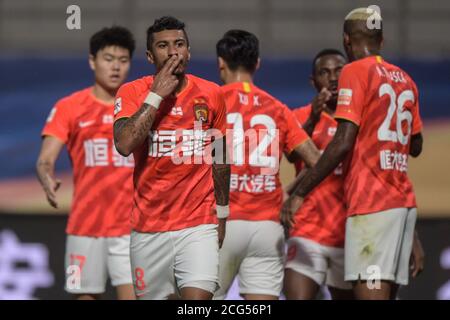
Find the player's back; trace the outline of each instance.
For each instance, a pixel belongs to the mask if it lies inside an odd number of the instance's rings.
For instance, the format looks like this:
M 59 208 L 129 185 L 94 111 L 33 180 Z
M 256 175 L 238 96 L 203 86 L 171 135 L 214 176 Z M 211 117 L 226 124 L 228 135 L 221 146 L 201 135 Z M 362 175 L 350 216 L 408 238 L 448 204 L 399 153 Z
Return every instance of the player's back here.
M 222 87 L 227 107 L 227 139 L 232 160 L 230 191 L 230 219 L 257 220 L 270 220 L 277 221 L 282 201 L 282 191 L 279 176 L 279 165 L 283 152 L 289 153 L 298 145 L 306 140 L 307 136 L 300 128 L 291 111 L 279 101 L 253 84 L 245 82 L 235 82 Z
M 422 127 L 418 109 L 418 93 L 415 83 L 407 73 L 397 66 L 386 62 L 379 56 L 371 56 L 354 62 L 345 66 L 340 76 L 338 106 L 336 117 L 352 121 L 360 127 L 351 159 L 347 164 L 346 190 L 349 209 L 349 214 L 358 214 L 375 212 L 397 207 L 416 207 L 415 199 L 411 184 L 406 173 L 411 136 L 420 132 Z

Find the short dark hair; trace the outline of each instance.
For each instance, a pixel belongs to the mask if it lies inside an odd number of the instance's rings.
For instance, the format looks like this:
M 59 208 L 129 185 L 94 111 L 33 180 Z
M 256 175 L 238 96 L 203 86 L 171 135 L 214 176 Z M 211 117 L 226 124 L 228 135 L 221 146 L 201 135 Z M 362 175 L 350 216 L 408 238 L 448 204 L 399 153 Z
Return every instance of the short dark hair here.
M 185 28 L 185 23 L 184 23 L 176 18 L 171 16 L 163 16 L 163 17 L 156 19 L 153 24 L 147 30 L 147 49 L 150 50 L 153 42 L 153 34 L 159 32 L 166 30 L 183 30 L 188 45 L 189 47 L 189 42 Z
M 255 35 L 247 31 L 241 30 L 229 30 L 224 35 L 216 44 L 216 48 L 217 56 L 225 60 L 229 68 L 233 71 L 241 67 L 250 72 L 254 72 L 257 66 L 259 55 L 259 40 Z
M 345 59 L 346 59 L 345 55 L 339 50 L 331 48 L 321 50 L 319 53 L 317 53 L 313 60 L 312 65 L 312 74 L 314 75 L 316 71 L 316 63 L 318 59 L 324 56 L 329 55 L 337 55 L 341 56 Z
M 123 27 L 119 26 L 111 26 L 113 27 L 106 28 L 106 27 L 95 33 L 90 39 L 90 53 L 95 57 L 98 51 L 108 46 L 118 46 L 123 48 L 128 49 L 131 58 L 133 54 L 135 49 L 135 41 L 133 36 L 131 32 L 127 29 Z

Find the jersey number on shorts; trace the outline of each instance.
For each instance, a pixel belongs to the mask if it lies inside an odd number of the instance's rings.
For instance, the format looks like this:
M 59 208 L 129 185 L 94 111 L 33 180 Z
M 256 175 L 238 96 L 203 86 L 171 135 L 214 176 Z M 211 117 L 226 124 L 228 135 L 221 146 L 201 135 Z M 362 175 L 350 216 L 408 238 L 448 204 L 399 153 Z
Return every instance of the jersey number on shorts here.
M 86 256 L 80 255 L 70 254 L 70 266 L 78 265 L 81 273 L 82 270 L 86 260 Z M 80 262 L 77 265 L 76 261 Z
M 411 132 L 412 114 L 408 110 L 404 110 L 404 104 L 408 101 L 414 102 L 414 93 L 410 90 L 406 90 L 400 93 L 398 100 L 394 90 L 391 85 L 385 83 L 379 87 L 379 98 L 383 97 L 384 95 L 388 95 L 390 99 L 390 103 L 388 109 L 386 117 L 378 130 L 378 139 L 381 141 L 385 141 L 400 142 L 403 146 L 408 143 Z M 390 130 L 391 123 L 395 112 L 397 113 L 396 131 Z M 403 134 L 402 125 L 403 120 L 407 122 L 407 133 Z
M 277 156 L 267 156 L 266 153 L 268 147 L 272 145 L 273 141 L 278 136 L 276 124 L 270 116 L 259 114 L 261 115 L 255 115 L 251 118 L 250 123 L 251 129 L 244 131 L 243 124 L 243 116 L 239 113 L 229 113 L 227 116 L 227 123 L 233 125 L 233 165 L 244 165 L 245 136 L 249 136 L 249 142 L 251 149 L 257 141 L 259 144 L 250 152 L 249 159 L 249 165 L 257 167 L 266 167 L 275 168 L 277 165 Z M 264 138 L 259 141 L 259 135 L 257 130 L 253 129 L 256 125 L 262 125 L 266 128 Z M 278 144 L 273 147 L 278 148 Z
M 143 290 L 144 290 L 146 286 L 144 280 L 144 271 L 143 269 L 138 267 L 139 268 L 135 268 L 135 277 L 136 279 L 135 284 L 137 289 L 142 291 Z

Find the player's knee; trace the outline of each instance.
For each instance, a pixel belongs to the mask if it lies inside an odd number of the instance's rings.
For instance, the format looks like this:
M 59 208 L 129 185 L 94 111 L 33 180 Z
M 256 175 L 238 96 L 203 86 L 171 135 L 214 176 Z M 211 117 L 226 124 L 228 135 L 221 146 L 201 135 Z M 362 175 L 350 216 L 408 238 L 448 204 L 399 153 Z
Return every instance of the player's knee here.
M 211 300 L 213 297 L 213 293 L 210 292 L 199 288 L 191 287 L 185 287 L 181 289 L 181 299 L 184 300 Z
M 75 294 L 74 297 L 77 300 L 100 300 L 101 296 L 100 294 Z

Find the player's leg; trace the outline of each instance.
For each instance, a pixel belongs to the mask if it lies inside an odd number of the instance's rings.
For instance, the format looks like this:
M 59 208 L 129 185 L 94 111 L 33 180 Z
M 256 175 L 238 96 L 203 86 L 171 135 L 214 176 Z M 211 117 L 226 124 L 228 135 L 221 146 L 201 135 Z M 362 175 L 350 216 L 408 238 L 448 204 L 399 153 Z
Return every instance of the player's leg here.
M 408 210 L 405 208 L 397 208 L 367 215 L 353 216 L 347 219 L 346 227 L 345 260 L 345 280 L 354 282 L 354 291 L 356 299 L 390 299 L 398 278 L 397 271 L 401 263 L 401 256 L 402 246 L 406 226 Z
M 294 270 L 289 268 L 290 269 L 285 269 L 284 284 L 284 293 L 287 300 L 310 300 L 315 299 L 319 291 L 320 287 L 316 282 L 307 276 Z
M 74 299 L 79 300 L 100 300 L 101 298 L 101 294 L 75 294 L 73 295 Z
M 244 294 L 242 295 L 245 300 L 278 300 L 279 298 L 279 296 L 272 295 L 256 294 Z
M 116 288 L 117 299 L 120 300 L 136 300 L 133 284 L 125 284 L 123 285 L 117 285 Z M 130 276 L 131 278 L 131 273 Z
M 241 296 L 247 300 L 278 300 L 282 289 L 284 272 L 284 232 L 282 226 L 278 223 L 271 221 L 241 221 L 243 230 L 241 232 L 247 231 L 250 237 L 247 246 L 247 251 L 240 267 L 239 274 L 239 287 Z
M 105 289 L 107 277 L 106 262 L 106 246 L 104 238 L 98 238 L 72 235 L 68 235 L 66 242 L 65 267 L 66 267 L 66 279 L 65 290 L 74 295 L 74 298 L 81 300 L 94 300 L 100 298 Z
M 397 298 L 397 297 L 399 286 L 398 284 L 394 283 L 393 285 L 392 283 L 390 294 L 390 300 L 396 300 Z
M 109 275 L 111 279 L 111 284 L 116 287 L 117 297 L 120 300 L 135 300 L 135 296 L 131 273 L 130 254 L 130 238 L 129 234 L 124 236 L 106 238 L 107 242 L 107 247 L 108 253 L 107 264 Z
M 354 300 L 354 294 L 352 288 L 352 283 L 345 280 L 345 274 L 344 269 L 345 265 L 344 260 L 345 255 L 344 252 L 344 248 L 340 248 L 327 246 L 322 247 L 326 252 L 329 263 L 329 267 L 327 273 L 326 284 L 329 290 L 331 296 L 333 300 Z
M 137 299 L 148 300 L 160 300 L 172 298 L 177 294 L 175 283 L 173 267 L 174 259 L 174 245 L 171 232 L 141 233 L 132 231 L 130 241 L 130 251 L 131 271 L 135 294 Z
M 193 300 L 207 300 L 212 299 L 213 295 L 219 287 L 218 277 L 219 255 L 217 226 L 213 224 L 206 224 L 173 232 L 175 239 L 175 257 L 174 270 L 176 282 L 180 292 L 182 299 Z
M 366 281 L 359 280 L 354 282 L 353 286 L 353 290 L 355 299 L 360 300 L 389 300 L 391 296 L 391 288 L 394 283 L 390 281 L 381 281 L 375 290 L 372 286 Z
M 320 287 L 325 281 L 328 265 L 320 244 L 305 238 L 297 237 L 291 237 L 288 241 L 288 251 L 287 262 L 285 268 L 284 293 L 288 300 L 310 300 L 315 299 L 319 291 Z
M 328 289 L 333 300 L 354 300 L 354 294 L 352 289 L 348 290 L 328 286 Z
M 211 300 L 213 297 L 213 293 L 208 290 L 202 289 L 198 287 L 202 286 L 203 287 L 208 285 L 207 283 L 199 282 L 195 284 L 191 284 L 196 286 L 194 287 L 185 287 L 181 288 L 180 293 L 181 291 L 181 299 L 184 300 Z
M 417 208 L 408 208 L 407 211 L 406 225 L 404 229 L 403 238 L 400 251 L 399 260 L 396 276 L 395 284 L 391 290 L 391 299 L 394 300 L 397 298 L 397 293 L 400 285 L 408 285 L 409 281 L 410 269 L 410 259 L 413 245 L 414 235 L 417 217 Z
M 219 251 L 219 288 L 214 295 L 214 299 L 221 300 L 225 299 L 230 288 L 237 274 L 248 245 L 249 233 L 242 224 L 243 220 L 233 220 L 227 222 L 226 229 L 226 235 L 222 246 Z

